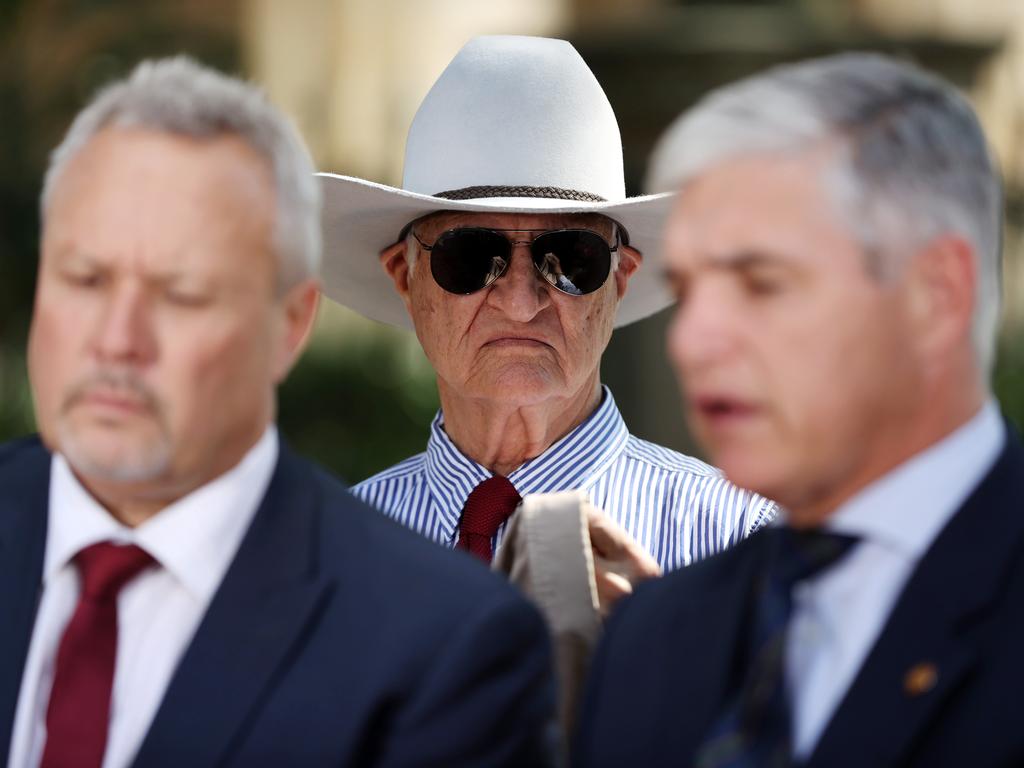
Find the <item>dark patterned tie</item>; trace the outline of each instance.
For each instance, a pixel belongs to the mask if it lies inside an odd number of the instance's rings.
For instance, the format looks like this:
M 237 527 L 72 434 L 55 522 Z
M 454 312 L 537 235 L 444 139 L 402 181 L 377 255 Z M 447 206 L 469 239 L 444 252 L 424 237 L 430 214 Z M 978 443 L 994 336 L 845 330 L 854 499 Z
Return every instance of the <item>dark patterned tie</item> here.
M 696 767 L 703 768 L 781 768 L 791 764 L 790 704 L 787 695 L 784 670 L 786 629 L 791 614 L 793 586 L 835 563 L 857 541 L 852 537 L 816 530 L 797 530 L 786 527 L 767 532 L 774 540 L 769 564 L 762 576 L 754 612 L 748 662 L 742 687 L 729 701 L 697 752 Z
M 509 480 L 505 477 L 496 475 L 481 482 L 472 490 L 465 503 L 459 524 L 459 536 L 457 548 L 466 549 L 489 564 L 493 558 L 492 540 L 501 525 L 512 513 L 522 499 Z
M 58 651 L 55 674 L 46 717 L 47 738 L 40 768 L 99 768 L 103 760 L 108 732 L 111 694 L 117 650 L 117 596 L 123 586 L 154 560 L 138 546 L 104 542 L 84 548 L 74 559 L 81 577 L 81 594 L 75 611 L 63 634 Z

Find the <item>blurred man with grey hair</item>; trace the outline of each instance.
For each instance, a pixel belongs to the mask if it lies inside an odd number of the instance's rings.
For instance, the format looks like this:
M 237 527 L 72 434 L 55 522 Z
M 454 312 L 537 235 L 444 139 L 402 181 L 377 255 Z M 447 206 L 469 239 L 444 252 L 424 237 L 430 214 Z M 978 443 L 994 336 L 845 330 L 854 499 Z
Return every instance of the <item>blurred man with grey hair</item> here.
M 682 190 L 666 232 L 665 275 L 680 301 L 667 343 L 683 387 L 689 421 L 715 461 L 733 481 L 779 500 L 784 509 L 780 522 L 730 551 L 640 590 L 611 623 L 594 669 L 580 733 L 579 765 L 812 766 L 997 766 L 1024 764 L 1019 695 L 1024 678 L 1024 449 L 1017 434 L 1003 422 L 989 385 L 999 306 L 1001 187 L 979 123 L 967 101 L 947 83 L 911 66 L 878 55 L 850 54 L 778 68 L 714 92 L 672 126 L 652 158 L 651 185 Z
M 542 618 L 503 581 L 386 520 L 280 442 L 274 425 L 275 389 L 298 358 L 313 321 L 319 289 L 319 196 L 310 159 L 294 128 L 256 89 L 181 58 L 141 64 L 130 77 L 107 88 L 80 113 L 52 159 L 42 199 L 42 250 L 29 346 L 29 366 L 40 436 L 0 446 L 0 752 L 14 768 L 241 765 L 296 766 L 522 765 L 545 762 L 553 700 Z

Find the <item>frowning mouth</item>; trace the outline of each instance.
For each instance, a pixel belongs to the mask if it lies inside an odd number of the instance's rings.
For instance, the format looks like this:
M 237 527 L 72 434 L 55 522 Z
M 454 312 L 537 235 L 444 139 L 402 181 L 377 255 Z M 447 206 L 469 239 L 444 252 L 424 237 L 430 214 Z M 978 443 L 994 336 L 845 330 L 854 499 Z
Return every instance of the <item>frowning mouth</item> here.
M 487 347 L 512 347 L 535 348 L 551 348 L 551 345 L 539 339 L 532 337 L 510 336 L 501 336 L 489 340 L 482 346 Z

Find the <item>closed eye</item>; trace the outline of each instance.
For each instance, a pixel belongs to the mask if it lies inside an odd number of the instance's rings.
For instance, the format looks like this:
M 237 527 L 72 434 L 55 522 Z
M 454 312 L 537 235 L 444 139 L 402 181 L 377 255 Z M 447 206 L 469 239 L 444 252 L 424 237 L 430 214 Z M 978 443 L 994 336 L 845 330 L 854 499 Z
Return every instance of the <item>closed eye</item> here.
M 170 303 L 174 305 L 189 308 L 197 308 L 202 307 L 208 304 L 210 300 L 206 294 L 192 293 L 174 290 L 169 290 L 165 292 L 165 299 Z
M 753 274 L 749 273 L 743 276 L 743 284 L 748 293 L 752 295 L 765 297 L 777 294 L 785 288 L 783 281 L 776 277 L 772 276 Z
M 102 272 L 96 271 L 65 271 L 61 273 L 62 280 L 75 288 L 89 289 L 101 287 L 105 281 L 105 276 Z

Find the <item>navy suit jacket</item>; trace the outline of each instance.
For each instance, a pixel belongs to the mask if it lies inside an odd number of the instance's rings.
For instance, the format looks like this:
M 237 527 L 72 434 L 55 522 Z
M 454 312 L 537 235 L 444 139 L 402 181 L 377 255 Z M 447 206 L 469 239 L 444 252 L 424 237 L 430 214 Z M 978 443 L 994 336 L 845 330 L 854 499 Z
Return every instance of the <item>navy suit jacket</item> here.
M 938 536 L 912 574 L 876 642 L 807 761 L 813 768 L 883 768 L 887 766 L 972 767 L 1024 765 L 1024 447 L 1012 433 L 995 465 Z M 579 766 L 690 766 L 701 742 L 740 684 L 739 654 L 752 601 L 752 585 L 768 553 L 771 538 L 762 531 L 728 551 L 642 587 L 610 622 L 595 661 L 577 739 L 576 759 Z M 934 686 L 923 692 L 906 682 L 908 672 L 921 663 L 934 665 L 937 675 Z
M 511 766 L 545 764 L 549 750 L 547 729 L 554 707 L 549 649 L 541 616 L 507 584 L 464 555 L 443 550 L 360 503 L 336 481 L 283 447 L 267 493 L 232 563 L 171 680 L 134 764 L 143 767 L 266 766 Z M 0 446 L 0 760 L 6 762 L 21 677 L 39 600 L 46 533 L 50 456 L 36 439 Z

